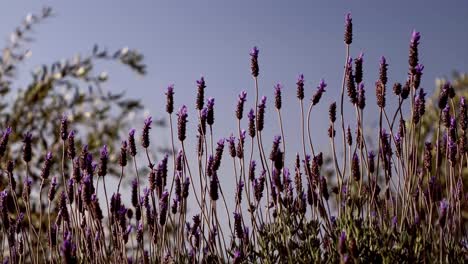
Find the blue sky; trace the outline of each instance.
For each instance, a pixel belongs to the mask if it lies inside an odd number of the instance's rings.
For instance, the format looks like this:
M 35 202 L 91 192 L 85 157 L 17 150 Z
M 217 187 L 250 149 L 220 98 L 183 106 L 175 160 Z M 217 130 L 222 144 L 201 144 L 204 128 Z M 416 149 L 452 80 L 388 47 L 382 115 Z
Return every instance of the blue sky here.
M 125 90 L 129 96 L 140 99 L 154 118 L 164 117 L 164 91 L 168 84 L 175 84 L 176 106 L 187 104 L 190 108 L 189 116 L 194 120 L 195 82 L 201 75 L 205 76 L 207 84 L 206 94 L 216 98 L 216 122 L 215 139 L 227 136 L 235 129 L 234 109 L 237 95 L 242 89 L 248 92 L 248 108 L 253 106 L 253 86 L 249 65 L 249 51 L 255 44 L 260 50 L 260 93 L 269 96 L 268 108 L 273 110 L 273 85 L 279 81 L 283 86 L 285 128 L 291 131 L 286 138 L 291 151 L 299 151 L 299 110 L 295 94 L 295 82 L 299 73 L 304 73 L 306 81 L 306 97 L 310 98 L 321 77 L 328 83 L 327 91 L 313 115 L 314 140 L 328 152 L 326 135 L 328 104 L 338 99 L 344 59 L 343 28 L 345 12 L 352 12 L 354 27 L 354 40 L 350 51 L 353 57 L 364 51 L 364 79 L 367 89 L 367 113 L 374 111 L 374 83 L 378 76 L 378 64 L 380 56 L 386 56 L 389 67 L 389 84 L 406 80 L 409 38 L 413 29 L 421 31 L 420 62 L 425 65 L 422 87 L 432 92 L 435 78 L 449 76 L 453 70 L 468 72 L 468 1 L 246 1 L 83 1 L 1 1 L 0 6 L 0 32 L 6 41 L 8 35 L 28 12 L 38 12 L 44 4 L 53 7 L 57 16 L 36 28 L 35 42 L 31 46 L 34 55 L 23 67 L 28 71 L 37 65 L 73 56 L 77 52 L 89 52 L 95 43 L 112 50 L 126 46 L 140 50 L 144 54 L 149 73 L 140 79 L 119 66 L 104 64 L 101 69 L 110 73 L 110 80 L 106 88 L 116 92 Z M 279 132 L 275 115 L 271 111 L 266 122 L 272 128 L 265 132 L 264 139 L 269 149 L 270 139 Z M 163 136 L 161 141 L 168 139 L 168 131 L 153 130 L 153 137 Z M 374 119 L 368 114 L 366 124 L 371 125 Z M 28 74 L 19 75 L 20 81 L 29 78 Z
M 344 53 L 343 36 L 343 21 L 345 12 L 352 12 L 354 24 L 354 40 L 350 52 L 356 57 L 361 50 L 365 53 L 365 81 L 368 93 L 369 106 L 373 106 L 373 84 L 377 77 L 377 69 L 380 56 L 385 55 L 389 64 L 389 83 L 404 81 L 406 77 L 408 46 L 411 30 L 416 29 L 422 33 L 420 52 L 421 63 L 425 65 L 422 86 L 429 90 L 433 89 L 435 77 L 449 76 L 453 70 L 468 71 L 468 35 L 465 30 L 468 25 L 468 1 L 462 1 L 184 1 L 60 1 L 5 1 L 0 4 L 2 20 L 0 32 L 6 39 L 9 33 L 28 12 L 37 12 L 44 5 L 52 5 L 57 15 L 36 29 L 36 42 L 32 44 L 33 57 L 23 67 L 28 70 L 42 63 L 70 57 L 77 52 L 89 52 L 94 42 L 113 50 L 125 46 L 140 50 L 145 56 L 149 74 L 142 78 L 135 77 L 120 66 L 104 65 L 101 69 L 111 73 L 108 88 L 117 91 L 126 90 L 129 96 L 141 98 L 151 114 L 156 117 L 163 114 L 163 91 L 168 84 L 174 83 L 176 88 L 176 106 L 183 103 L 193 106 L 195 91 L 195 80 L 204 75 L 208 84 L 207 95 L 216 97 L 216 104 L 224 106 L 224 113 L 218 112 L 219 127 L 226 128 L 219 136 L 226 134 L 233 126 L 233 111 L 237 94 L 242 90 L 252 91 L 252 82 L 249 72 L 249 49 L 256 44 L 260 49 L 260 77 L 261 93 L 271 98 L 274 84 L 278 82 L 284 84 L 285 116 L 296 116 L 297 112 L 294 84 L 298 73 L 304 73 L 307 83 L 306 96 L 310 97 L 321 77 L 329 84 L 326 94 L 314 117 L 318 124 L 326 124 L 321 111 L 327 108 L 328 103 L 339 94 Z M 26 74 L 19 78 L 30 78 Z M 291 126 L 298 125 L 290 121 Z

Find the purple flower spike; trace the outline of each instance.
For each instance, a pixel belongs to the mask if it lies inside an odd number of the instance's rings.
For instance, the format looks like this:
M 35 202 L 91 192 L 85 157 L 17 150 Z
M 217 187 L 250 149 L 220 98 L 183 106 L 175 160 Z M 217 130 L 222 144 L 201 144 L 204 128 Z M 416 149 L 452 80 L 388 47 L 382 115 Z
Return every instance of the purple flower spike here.
M 281 109 L 282 103 L 282 97 L 281 95 L 282 85 L 278 83 L 274 86 L 275 92 L 275 106 L 278 110 Z
M 237 119 L 241 120 L 243 116 L 244 105 L 246 101 L 247 93 L 246 91 L 243 91 L 239 94 L 238 99 L 239 97 L 238 101 L 235 113 L 236 113 L 236 115 Z
M 281 141 L 281 136 L 277 135 L 276 137 L 275 135 L 273 142 L 275 143 L 273 144 L 279 145 Z
M 322 96 L 322 95 L 325 91 L 325 89 L 327 85 L 323 79 L 322 78 L 317 88 L 317 90 L 314 95 L 312 99 L 312 104 L 315 105 L 319 102 Z
M 151 128 L 152 121 L 152 117 L 150 116 L 146 118 L 144 122 L 144 125 L 141 137 L 142 146 L 145 148 L 148 148 L 150 143 L 149 136 L 149 131 Z
M 440 202 L 439 213 L 439 224 L 442 228 L 445 226 L 447 215 L 449 205 L 446 199 L 444 199 Z
M 100 153 L 101 157 L 108 157 L 109 153 L 108 152 L 107 145 L 104 145 L 101 149 Z M 50 157 L 51 155 L 51 154 L 49 151 L 49 154 L 47 155 L 48 157 L 50 153 Z
M 358 56 L 357 60 L 361 60 L 359 61 L 363 62 L 363 58 L 364 54 L 365 53 L 361 52 L 360 53 Z
M 211 108 L 214 106 L 215 98 L 211 97 L 209 99 L 208 97 L 207 105 L 208 110 L 211 106 Z
M 259 49 L 255 46 L 254 46 L 251 51 L 250 54 L 250 56 L 254 57 L 258 57 L 259 51 Z
M 186 126 L 188 114 L 187 113 L 187 108 L 184 104 L 179 110 L 177 114 L 178 116 L 178 137 L 180 141 L 184 141 L 186 137 Z
M 248 114 L 248 119 L 250 120 L 254 120 L 255 118 L 254 110 L 252 109 L 251 108 Z
M 254 78 L 257 78 L 259 74 L 258 56 L 259 52 L 258 48 L 256 46 L 251 50 L 250 54 L 251 58 L 251 73 Z
M 418 64 L 415 68 L 415 71 L 416 69 L 417 73 L 422 74 L 422 72 L 424 69 L 424 65 L 420 64 Z
M 360 82 L 358 85 L 358 89 L 357 104 L 360 109 L 364 109 L 365 107 L 365 96 L 364 83 Z
M 243 102 L 244 102 L 246 101 L 247 93 L 246 91 L 241 91 L 241 93 L 239 95 L 239 100 Z
M 352 22 L 351 13 L 347 13 L 345 17 L 345 27 L 344 40 L 345 44 L 350 45 L 352 42 Z
M 320 91 L 324 92 L 327 85 L 324 80 L 325 79 L 321 79 L 321 80 L 318 87 L 317 87 L 319 91 Z
M 421 36 L 420 32 L 418 32 L 415 30 L 413 30 L 411 38 L 411 43 L 414 44 L 419 44 L 419 39 L 420 41 Z
M 241 134 L 240 135 L 242 140 L 244 140 L 246 136 L 246 130 L 242 129 L 241 132 Z
M 9 134 L 10 135 L 12 131 L 11 127 L 6 127 L 8 128 L 4 131 L 0 140 L 0 157 L 4 156 L 8 142 L 9 138 Z
M 340 236 L 339 239 L 339 244 L 338 242 L 339 250 L 340 254 L 342 254 L 346 253 L 346 232 L 344 231 L 342 231 Z
M 304 75 L 302 74 L 300 74 L 297 81 L 297 97 L 299 100 L 303 100 L 304 98 Z
M 196 108 L 197 110 L 201 110 L 203 108 L 204 102 L 204 90 L 206 87 L 205 81 L 203 76 L 200 78 L 201 79 L 196 81 L 197 85 L 197 89 L 196 104 Z
M 174 109 L 174 84 L 172 84 L 167 87 L 166 96 L 166 112 L 170 114 L 172 114 L 172 113 Z
M 150 116 L 146 118 L 144 122 L 144 126 L 146 127 L 150 127 L 152 123 L 152 117 Z
M 199 85 L 200 87 L 203 86 L 204 88 L 205 84 L 205 81 L 203 76 L 201 76 L 200 80 L 197 80 L 196 82 L 198 87 Z
M 253 108 L 252 110 L 251 108 L 248 114 L 248 126 L 249 136 L 253 138 L 256 134 L 255 121 L 255 116 Z
M 382 65 L 386 64 L 386 58 L 383 56 L 381 56 L 379 63 L 380 61 L 380 65 Z

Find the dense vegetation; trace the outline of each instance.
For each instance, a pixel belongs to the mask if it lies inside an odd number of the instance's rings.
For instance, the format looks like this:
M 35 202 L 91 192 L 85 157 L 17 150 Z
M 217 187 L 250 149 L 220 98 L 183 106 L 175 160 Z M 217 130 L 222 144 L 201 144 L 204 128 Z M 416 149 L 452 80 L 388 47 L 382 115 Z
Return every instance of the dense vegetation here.
M 408 78 L 401 83 L 388 84 L 386 59 L 382 56 L 375 90 L 379 124 L 376 135 L 365 135 L 363 115 L 366 105 L 366 89 L 363 83 L 363 55 L 351 58 L 352 30 L 353 26 L 351 16 L 346 14 L 344 42 L 346 54 L 340 101 L 329 103 L 329 134 L 330 149 L 321 152 L 311 143 L 310 114 L 316 105 L 324 102 L 327 83 L 322 80 L 310 100 L 305 100 L 305 82 L 303 74 L 297 80 L 297 95 L 302 145 L 300 150 L 287 149 L 284 134 L 296 133 L 298 129 L 282 125 L 282 86 L 275 86 L 271 107 L 267 107 L 267 97 L 259 97 L 260 56 L 256 47 L 250 52 L 250 65 L 253 84 L 251 109 L 247 109 L 247 91 L 242 91 L 237 99 L 233 120 L 239 128 L 229 136 L 216 141 L 213 137 L 216 110 L 214 98 L 205 99 L 206 83 L 203 77 L 196 82 L 197 92 L 193 110 L 183 104 L 175 111 L 173 86 L 168 86 L 166 110 L 172 139 L 172 150 L 159 161 L 151 160 L 150 131 L 153 120 L 148 116 L 139 134 L 132 128 L 118 150 L 104 145 L 98 150 L 94 145 L 75 145 L 85 129 L 65 115 L 53 124 L 51 142 L 41 151 L 35 151 L 41 131 L 39 127 L 17 127 L 8 119 L 2 122 L 3 132 L 0 142 L 0 155 L 4 182 L 0 196 L 0 225 L 1 258 L 6 262 L 127 263 L 295 263 L 465 263 L 468 254 L 466 221 L 462 216 L 468 200 L 462 183 L 466 179 L 468 114 L 464 97 L 459 97 L 450 82 L 444 82 L 437 96 L 435 121 L 432 129 L 421 132 L 426 115 L 426 93 L 420 85 L 424 67 L 419 62 L 418 46 L 422 35 L 415 31 L 410 38 Z M 264 143 L 263 130 L 275 128 L 263 120 L 267 111 L 276 112 L 280 126 L 278 134 L 269 145 Z M 111 174 L 134 179 L 130 193 L 122 191 L 120 184 L 114 188 L 106 188 L 106 178 Z M 223 190 L 225 177 L 236 178 L 235 207 L 229 209 Z M 410 112 L 399 107 L 391 114 L 386 107 L 387 89 L 391 86 L 400 106 L 409 105 Z M 186 138 L 195 136 L 198 142 L 196 152 L 185 148 Z M 330 154 L 333 173 L 329 177 L 323 172 L 326 161 L 325 154 Z M 105 191 L 105 201 L 99 201 L 96 191 L 101 183 Z M 198 123 L 197 131 L 187 131 L 188 120 Z M 344 111 L 355 111 L 355 120 L 345 120 Z M 117 160 L 110 161 L 109 149 L 114 150 Z M 196 206 L 188 213 L 187 209 L 190 198 Z M 43 76 L 55 76 L 54 70 L 44 71 Z M 131 204 L 124 204 L 124 195 L 129 195 Z M 33 212 L 38 212 L 40 221 L 33 221 Z M 146 174 L 141 169 L 142 163 L 150 168 Z M 220 225 L 220 219 L 228 218 L 227 225 Z M 48 81 L 49 90 L 58 84 Z M 15 153 L 13 144 L 22 144 Z M 377 149 L 371 149 L 371 142 L 377 143 Z M 55 97 L 44 93 L 44 100 Z M 285 160 L 295 160 L 294 164 L 285 164 Z M 40 164 L 32 163 L 33 159 L 41 159 Z M 127 62 L 119 52 L 116 57 Z M 108 171 L 111 166 L 117 167 L 115 172 Z

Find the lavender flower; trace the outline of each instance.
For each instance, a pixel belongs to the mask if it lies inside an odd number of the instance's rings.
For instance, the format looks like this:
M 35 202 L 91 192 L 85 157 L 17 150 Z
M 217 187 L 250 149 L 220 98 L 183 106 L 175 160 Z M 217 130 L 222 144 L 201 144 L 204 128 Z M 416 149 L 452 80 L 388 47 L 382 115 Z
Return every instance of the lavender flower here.
M 255 179 L 255 173 L 256 165 L 256 161 L 254 160 L 252 160 L 249 167 L 249 180 L 252 181 Z
M 334 123 L 336 120 L 336 102 L 334 102 L 330 104 L 329 109 L 329 116 L 330 122 Z
M 318 104 L 322 96 L 322 95 L 325 91 L 325 89 L 327 85 L 323 79 L 321 79 L 321 80 L 314 95 L 313 96 L 312 101 L 312 105 L 314 105 Z
M 258 131 L 262 131 L 264 127 L 264 119 L 266 104 L 266 96 L 263 96 L 259 105 L 258 106 L 257 125 L 256 123 Z
M 243 230 L 242 219 L 242 215 L 240 213 L 234 212 L 234 226 L 235 232 L 237 236 L 237 238 L 242 239 L 244 234 Z
M 102 177 L 106 175 L 107 173 L 107 166 L 109 154 L 106 145 L 105 145 L 101 148 L 100 155 L 100 161 L 98 171 L 98 175 Z
M 141 245 L 143 241 L 143 225 L 141 221 L 138 223 L 137 232 L 136 238 L 138 243 L 139 244 Z
M 421 37 L 421 35 L 420 33 L 413 30 L 410 43 L 409 54 L 409 59 L 410 73 L 414 74 L 415 72 L 415 67 L 417 66 L 418 62 L 418 49 L 419 41 Z
M 347 63 L 346 70 L 346 79 L 347 93 L 350 100 L 350 101 L 353 105 L 357 103 L 357 94 L 356 89 L 353 72 L 352 65 L 352 58 L 349 58 Z
M 0 139 L 0 157 L 3 157 L 5 153 L 7 146 L 9 138 L 9 136 L 12 132 L 12 131 L 11 127 L 7 127 L 7 129 L 2 133 L 2 137 Z
M 196 104 L 196 108 L 197 110 L 201 110 L 203 108 L 204 104 L 204 90 L 206 87 L 204 78 L 203 76 L 200 78 L 201 79 L 196 81 L 197 85 L 197 93 Z
M 442 87 L 442 88 L 440 92 L 438 105 L 440 109 L 444 109 L 446 106 L 448 102 L 448 96 L 449 90 L 451 86 L 450 82 L 446 82 Z
M 439 224 L 441 228 L 444 228 L 445 226 L 446 221 L 448 212 L 449 204 L 445 199 L 440 202 L 439 213 Z
M 135 157 L 137 153 L 136 149 L 135 138 L 135 129 L 131 129 L 129 132 L 128 136 L 129 152 L 131 156 Z
M 207 99 L 207 124 L 211 126 L 214 124 L 214 105 L 215 99 L 211 97 Z
M 432 150 L 433 148 L 431 143 L 430 142 L 426 142 L 425 144 L 424 153 L 424 163 L 423 161 L 424 168 L 427 173 L 430 173 L 432 170 Z
M 323 197 L 327 202 L 329 198 L 329 194 L 327 184 L 326 178 L 322 176 L 321 178 L 320 176 L 320 191 Z
M 76 155 L 75 142 L 75 133 L 72 129 L 68 135 L 68 139 L 67 156 L 70 160 L 73 160 L 74 159 Z
M 186 138 L 186 127 L 188 114 L 187 113 L 187 108 L 184 104 L 179 110 L 178 114 L 177 112 L 178 118 L 178 136 L 179 140 L 183 142 Z
M 67 139 L 68 135 L 68 117 L 64 114 L 61 119 L 60 134 L 61 139 L 64 141 Z
M 384 84 L 383 84 L 380 80 L 376 82 L 376 98 L 377 104 L 379 108 L 385 108 L 386 102 L 386 89 Z
M 24 134 L 23 139 L 23 160 L 27 163 L 31 161 L 32 155 L 32 134 L 29 132 L 28 132 Z
M 297 85 L 297 97 L 299 100 L 303 100 L 304 98 L 304 75 L 302 74 L 300 74 L 298 78 Z
M 263 193 L 265 185 L 265 180 L 266 180 L 265 176 L 266 172 L 267 171 L 263 170 L 259 178 L 255 179 L 253 182 L 254 195 L 258 203 L 261 199 L 263 197 Z
M 400 83 L 396 82 L 393 86 L 393 91 L 396 96 L 400 96 L 402 92 L 402 85 Z
M 69 215 L 67 207 L 67 197 L 65 191 L 62 191 L 60 196 L 59 207 L 59 216 L 64 222 L 69 223 L 70 221 Z
M 13 172 L 15 164 L 12 160 L 9 160 L 7 163 L 7 170 L 10 183 L 10 188 L 13 190 L 17 189 L 16 188 L 16 181 L 13 175 Z
M 257 78 L 259 74 L 258 56 L 259 52 L 258 48 L 256 46 L 251 50 L 250 54 L 251 58 L 251 73 L 254 78 Z
M 402 100 L 404 100 L 408 98 L 410 91 L 410 82 L 411 81 L 407 80 L 401 90 L 401 96 Z
M 361 52 L 358 57 L 354 60 L 355 64 L 355 74 L 354 78 L 357 85 L 358 84 L 359 85 L 363 80 L 363 55 L 365 55 Z
M 240 139 L 239 137 L 238 142 L 236 154 L 239 159 L 242 159 L 244 156 L 244 149 L 243 147 L 245 142 L 246 132 L 244 129 L 242 129 L 240 135 Z
M 172 84 L 167 87 L 166 96 L 166 111 L 168 114 L 172 114 L 174 109 L 174 84 Z
M 344 41 L 346 45 L 350 45 L 352 43 L 353 31 L 353 27 L 352 22 L 351 13 L 347 13 L 345 17 L 345 28 L 344 37 Z
M 352 133 L 349 125 L 348 125 L 346 133 L 347 144 L 350 146 L 352 146 L 353 142 Z
M 277 160 L 276 159 L 276 156 L 278 152 L 279 148 L 279 144 L 281 143 L 281 136 L 277 136 L 279 135 L 275 136 L 273 140 L 272 149 L 270 153 L 269 159 L 273 161 Z
M 275 107 L 279 110 L 281 109 L 282 103 L 282 97 L 281 93 L 282 85 L 278 83 L 274 86 L 275 92 Z
M 228 139 L 227 137 L 227 141 L 229 145 L 229 152 L 231 157 L 234 158 L 236 157 L 235 140 L 235 137 L 232 133 Z
M 240 179 L 238 185 L 237 183 L 236 194 L 236 203 L 241 203 L 242 201 L 242 191 L 244 188 L 244 182 L 241 180 Z
M 94 193 L 91 198 L 91 210 L 94 217 L 96 219 L 99 221 L 101 221 L 103 218 L 103 214 L 97 197 Z
M 386 59 L 383 55 L 380 60 L 379 76 L 379 80 L 385 87 L 386 85 L 388 80 L 387 76 L 387 72 L 388 64 L 386 63 Z
M 364 85 L 361 81 L 361 83 L 359 83 L 358 88 L 357 103 L 357 105 L 362 111 L 365 107 L 365 94 Z
M 93 182 L 92 181 L 90 177 L 91 176 L 86 176 L 83 181 L 82 185 L 81 186 L 81 199 L 85 205 L 89 205 L 91 202 L 91 196 L 94 192 Z
M 359 181 L 360 179 L 360 172 L 359 159 L 357 153 L 354 153 L 352 160 L 351 166 L 352 174 L 353 177 L 355 181 Z
M 41 172 L 41 179 L 43 180 L 47 180 L 50 174 L 50 170 L 52 165 L 52 153 L 50 152 L 48 152 L 45 157 L 44 163 Z
M 216 171 L 214 171 L 213 176 L 212 174 L 209 186 L 210 187 L 209 192 L 210 196 L 213 201 L 217 201 L 219 199 L 218 184 L 218 177 Z
M 456 141 L 449 137 L 448 148 L 449 154 L 448 152 L 449 157 L 448 158 L 450 162 L 452 167 L 454 167 L 456 166 L 457 156 L 457 146 Z
M 184 200 L 185 198 L 186 200 L 189 194 L 189 191 L 190 181 L 189 177 L 186 177 L 185 182 L 184 180 L 183 188 L 182 192 Z
M 52 179 L 49 190 L 48 194 L 48 198 L 49 202 L 52 202 L 54 199 L 56 194 L 57 188 L 57 177 L 54 176 Z
M 146 118 L 144 122 L 144 125 L 141 138 L 142 145 L 144 148 L 148 148 L 150 143 L 149 136 L 149 130 L 151 129 L 152 117 L 150 116 Z
M 465 97 L 461 97 L 460 100 L 460 108 L 459 106 L 460 111 L 459 118 L 460 128 L 464 131 L 466 132 L 468 125 L 468 120 L 467 107 L 465 101 Z
M 216 171 L 218 170 L 221 164 L 221 161 L 224 148 L 225 139 L 223 138 L 217 142 L 217 148 L 216 146 L 214 161 L 213 165 L 213 169 Z
M 248 126 L 249 136 L 253 138 L 253 136 L 254 138 L 256 133 L 255 124 L 255 116 L 253 108 L 252 110 L 251 108 L 248 114 Z
M 63 259 L 66 264 L 73 264 L 77 263 L 76 250 L 76 246 L 73 241 L 73 238 L 71 233 L 67 233 L 65 236 L 61 249 Z
M 127 146 L 127 141 L 122 141 L 121 145 L 121 149 L 119 159 L 119 163 L 121 167 L 125 167 L 127 164 L 127 155 L 128 149 L 127 151 L 128 144 Z
M 134 179 L 131 184 L 131 201 L 133 206 L 136 207 L 139 205 L 138 196 L 138 183 L 137 179 Z
M 167 213 L 168 207 L 168 200 L 169 194 L 167 190 L 165 190 L 162 195 L 159 202 L 160 213 L 159 224 L 162 226 L 164 226 L 166 222 Z
M 417 64 L 419 65 L 416 65 L 415 70 L 413 81 L 413 85 L 414 89 L 418 89 L 420 85 L 421 80 L 422 72 L 424 68 L 425 67 L 421 64 Z
M 247 92 L 246 91 L 242 91 L 239 95 L 238 97 L 239 97 L 235 113 L 238 120 L 241 120 L 243 116 L 244 105 L 246 101 Z
M 242 251 L 237 249 L 234 252 L 233 260 L 233 264 L 239 264 L 243 263 L 244 255 Z
M 338 246 L 340 254 L 345 254 L 347 250 L 346 245 L 346 232 L 344 231 L 342 231 L 340 237 L 339 236 Z

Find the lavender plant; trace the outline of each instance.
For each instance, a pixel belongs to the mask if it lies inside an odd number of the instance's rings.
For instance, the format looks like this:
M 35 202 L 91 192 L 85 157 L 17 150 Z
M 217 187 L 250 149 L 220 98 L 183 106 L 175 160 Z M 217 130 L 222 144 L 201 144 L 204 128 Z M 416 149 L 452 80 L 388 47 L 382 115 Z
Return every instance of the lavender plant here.
M 118 186 L 110 189 L 110 200 L 105 183 L 111 150 L 104 145 L 96 163 L 87 145 L 78 154 L 74 141 L 81 133 L 72 123 L 62 122 L 56 133 L 63 142 L 61 167 L 51 171 L 52 156 L 47 154 L 42 168 L 40 194 L 44 187 L 48 193 L 48 209 L 38 208 L 49 224 L 45 227 L 32 225 L 30 192 L 36 185 L 31 185 L 28 174 L 15 175 L 16 164 L 8 160 L 10 136 L 18 132 L 6 126 L 0 141 L 1 163 L 7 165 L 8 182 L 0 193 L 1 233 L 1 258 L 8 263 L 32 262 L 153 263 L 373 263 L 463 263 L 467 261 L 467 224 L 460 214 L 468 204 L 463 182 L 466 177 L 467 156 L 465 135 L 468 119 L 464 97 L 458 102 L 451 100 L 457 95 L 449 84 L 440 91 L 438 103 L 439 113 L 434 137 L 421 136 L 422 123 L 426 117 L 426 94 L 420 86 L 423 68 L 419 61 L 418 47 L 421 37 L 420 32 L 413 32 L 410 41 L 408 78 L 403 85 L 395 83 L 393 90 L 400 106 L 391 114 L 387 107 L 388 64 L 383 56 L 380 60 L 379 77 L 375 84 L 379 125 L 375 134 L 365 135 L 364 130 L 364 113 L 367 93 L 363 81 L 363 53 L 353 60 L 351 54 L 353 27 L 351 14 L 345 16 L 345 59 L 340 102 L 331 102 L 329 109 L 329 129 L 330 149 L 321 151 L 313 144 L 310 127 L 311 113 L 316 105 L 326 100 L 326 82 L 321 80 L 310 100 L 306 102 L 304 76 L 300 75 L 297 83 L 302 139 L 301 150 L 286 149 L 285 135 L 296 132 L 282 126 L 281 111 L 285 94 L 278 83 L 274 88 L 274 107 L 268 107 L 267 97 L 260 94 L 260 52 L 256 47 L 249 53 L 254 90 L 240 93 L 235 109 L 234 118 L 239 127 L 225 138 L 214 139 L 216 103 L 214 98 L 205 99 L 207 83 L 203 77 L 196 82 L 197 90 L 195 109 L 182 104 L 174 117 L 175 86 L 170 84 L 166 92 L 167 100 L 166 109 L 171 135 L 172 161 L 167 154 L 160 161 L 152 160 L 148 152 L 153 146 L 150 141 L 151 117 L 145 120 L 141 135 L 141 148 L 137 140 L 138 132 L 133 128 L 121 145 L 119 159 L 120 175 L 133 178 L 131 191 L 127 192 Z M 263 141 L 266 111 L 277 111 L 280 130 L 270 146 Z M 31 157 L 39 154 L 31 153 L 32 135 L 24 134 L 23 161 L 29 169 Z M 236 182 L 235 197 L 226 197 L 224 180 L 229 172 L 230 168 Z M 97 186 L 101 178 L 104 186 L 106 203 L 98 200 Z M 197 147 L 194 152 L 185 147 L 188 137 L 196 137 Z M 350 108 L 355 110 L 355 119 L 344 119 L 344 110 Z M 197 131 L 188 131 L 188 121 L 197 122 Z M 333 165 L 331 176 L 324 170 L 327 162 Z M 145 174 L 139 169 L 142 162 L 151 169 Z M 252 107 L 244 120 L 244 109 L 248 103 Z M 129 196 L 131 204 L 125 205 L 123 196 Z M 234 207 L 228 207 L 227 199 L 234 199 Z M 402 105 L 409 105 L 410 111 L 403 111 Z M 449 101 L 459 108 L 448 108 Z M 188 208 L 190 198 L 195 208 Z M 247 93 L 254 99 L 249 103 Z M 346 103 L 345 94 L 349 97 L 350 103 Z M 288 168 L 287 160 L 294 161 Z M 56 175 L 48 182 L 49 175 Z M 304 102 L 308 110 L 305 116 Z

